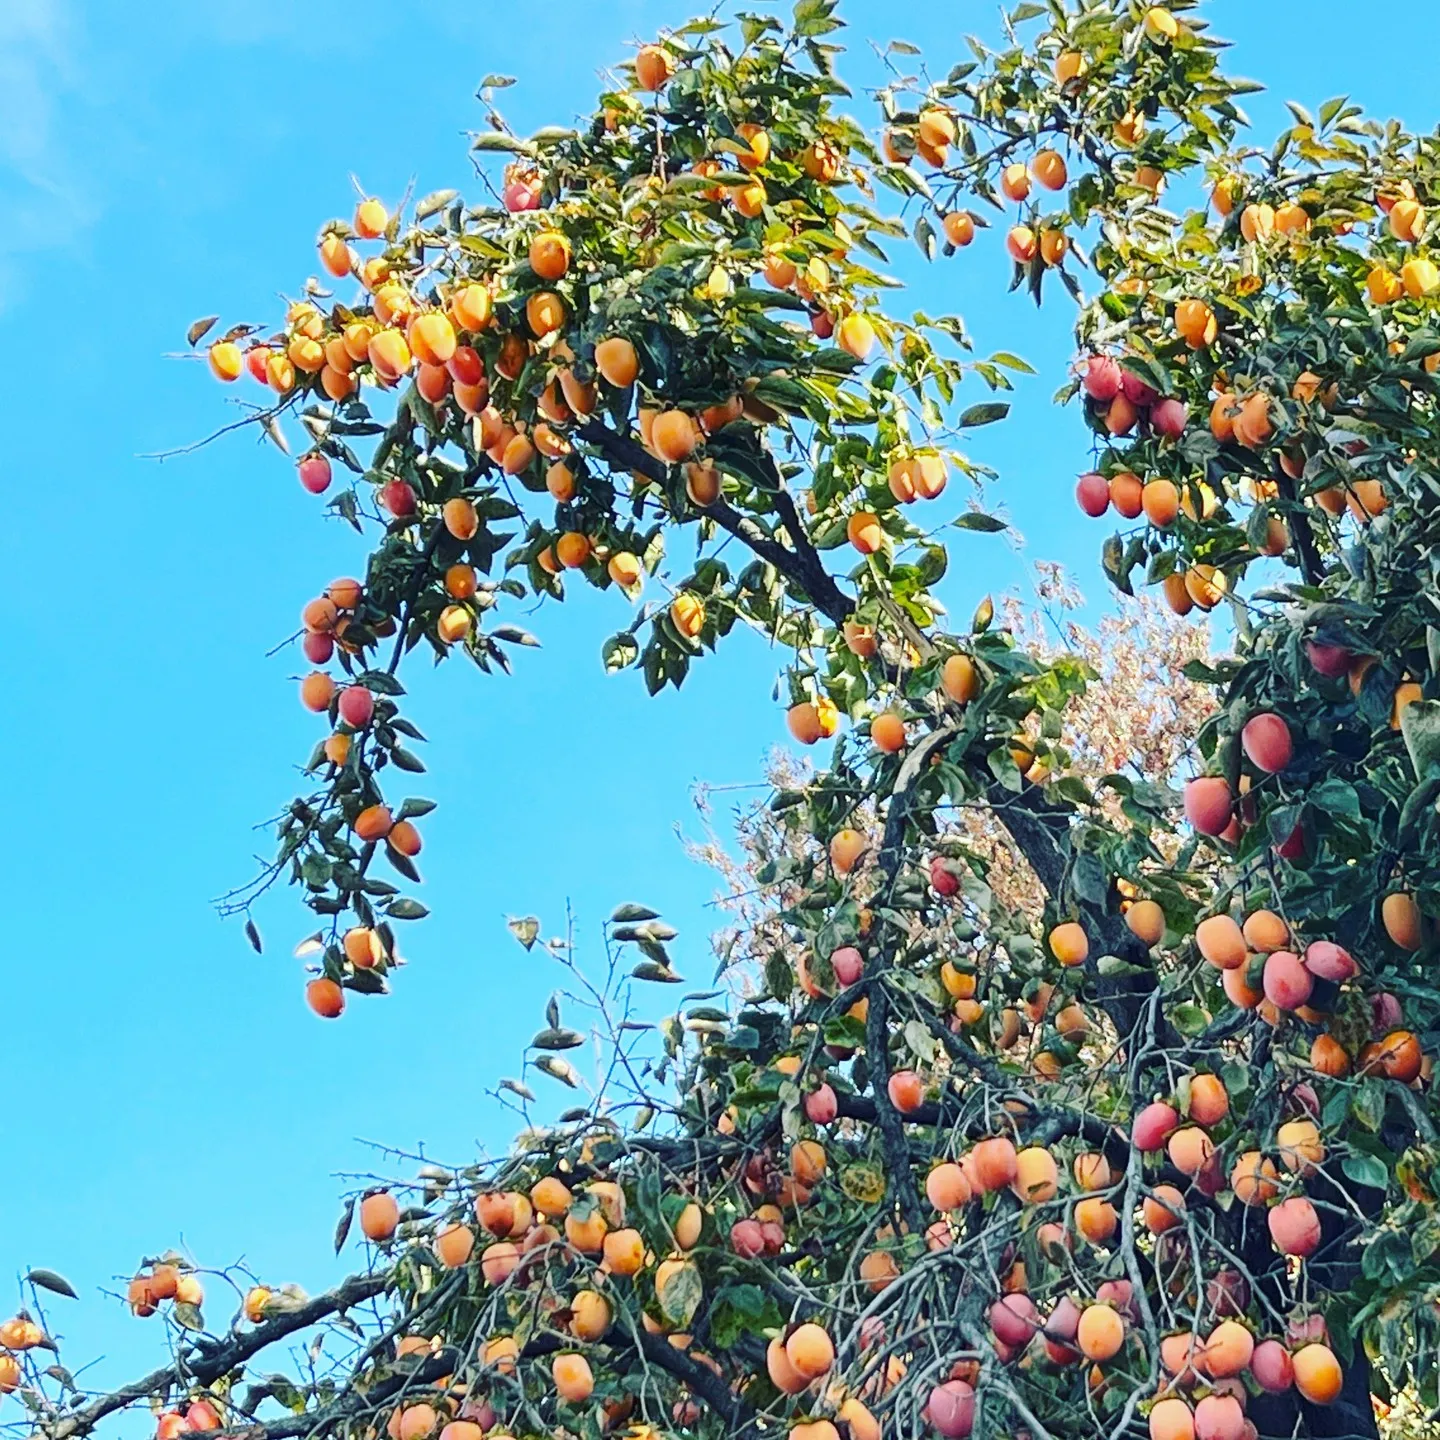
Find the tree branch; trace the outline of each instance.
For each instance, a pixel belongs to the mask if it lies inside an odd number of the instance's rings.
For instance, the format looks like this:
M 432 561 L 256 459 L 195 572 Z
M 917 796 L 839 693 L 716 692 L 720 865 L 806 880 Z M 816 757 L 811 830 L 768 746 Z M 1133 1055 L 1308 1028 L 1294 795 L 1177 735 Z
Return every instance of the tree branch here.
M 646 1360 L 682 1382 L 718 1416 L 728 1424 L 730 1435 L 737 1437 L 751 1429 L 756 1421 L 756 1414 L 738 1393 L 732 1393 L 725 1380 L 678 1349 L 664 1335 L 652 1335 L 642 1330 L 638 1334 L 641 1352 Z
M 147 1398 L 190 1383 L 209 1385 L 269 1346 L 383 1292 L 390 1280 L 388 1271 L 351 1276 L 332 1289 L 293 1310 L 277 1315 L 248 1331 L 236 1333 L 222 1340 L 198 1340 L 182 1351 L 176 1361 L 39 1427 L 52 1440 L 86 1434 L 107 1416 Z
M 765 531 L 756 521 L 739 513 L 721 499 L 698 509 L 778 570 L 836 626 L 842 623 L 853 610 L 853 601 L 842 593 L 808 540 L 793 502 L 769 456 L 761 452 L 761 461 L 774 476 L 776 503 L 794 548 L 788 548 Z M 658 484 L 668 479 L 668 467 L 632 438 L 620 434 L 596 419 L 586 420 L 577 426 L 577 434 L 602 453 L 613 466 L 640 473 Z
M 1306 582 L 1317 587 L 1324 578 L 1324 567 L 1319 556 L 1308 517 L 1304 514 L 1296 494 L 1294 482 L 1278 463 L 1274 467 L 1274 475 L 1279 495 L 1286 504 L 1286 525 Z

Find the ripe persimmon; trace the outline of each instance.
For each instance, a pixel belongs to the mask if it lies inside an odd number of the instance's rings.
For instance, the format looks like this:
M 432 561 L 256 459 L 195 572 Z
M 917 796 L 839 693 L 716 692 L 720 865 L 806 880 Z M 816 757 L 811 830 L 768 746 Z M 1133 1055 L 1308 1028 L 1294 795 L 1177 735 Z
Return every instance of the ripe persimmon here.
M 670 463 L 679 463 L 689 458 L 699 443 L 700 435 L 694 420 L 690 415 L 677 409 L 668 409 L 660 412 L 655 416 L 650 438 L 652 447 L 660 457 Z
M 870 321 L 863 314 L 851 313 L 841 321 L 835 338 L 838 346 L 863 362 L 869 355 L 875 342 L 875 333 Z
M 444 1226 L 436 1232 L 434 1243 L 435 1253 L 445 1267 L 453 1269 L 462 1267 L 467 1263 L 473 1250 L 475 1237 L 473 1231 L 466 1225 L 455 1223 Z
M 640 47 L 634 62 L 637 86 L 643 91 L 656 92 L 662 89 L 675 72 L 675 61 L 669 51 L 655 43 Z
M 795 1369 L 789 1357 L 785 1342 L 777 1336 L 769 1342 L 766 1352 L 766 1370 L 771 1381 L 782 1394 L 796 1395 L 808 1387 L 810 1380 Z
M 1128 929 L 1145 944 L 1151 946 L 1158 944 L 1163 937 L 1166 923 L 1163 910 L 1154 900 L 1142 899 L 1132 903 L 1125 913 L 1125 920 Z
M 1142 1219 L 1148 1230 L 1154 1235 L 1158 1235 L 1183 1224 L 1186 1208 L 1184 1196 L 1177 1187 L 1166 1184 L 1156 1185 L 1142 1203 Z
M 829 856 L 833 867 L 839 875 L 848 875 L 868 847 L 866 840 L 860 833 L 852 829 L 847 828 L 838 831 L 832 839 L 829 846 Z
M 860 511 L 851 515 L 847 521 L 846 534 L 851 545 L 862 555 L 874 554 L 881 550 L 884 544 L 884 533 L 878 516 L 868 511 Z
M 991 1193 L 1006 1188 L 1016 1181 L 1018 1173 L 1018 1160 L 1016 1148 L 1008 1137 L 998 1136 L 979 1141 L 969 1154 L 975 1180 L 975 1187 L 983 1193 Z
M 699 636 L 705 625 L 705 608 L 703 602 L 696 596 L 687 592 L 683 592 L 675 598 L 670 607 L 670 618 L 681 635 L 693 639 Z
M 238 379 L 244 366 L 244 358 L 238 345 L 229 341 L 218 341 L 211 345 L 207 353 L 210 367 L 216 378 L 228 383 Z
M 482 1275 L 487 1283 L 493 1286 L 501 1285 L 512 1276 L 519 1265 L 520 1253 L 516 1245 L 508 1240 L 499 1240 L 489 1245 L 482 1251 L 480 1263 Z
M 1343 1372 L 1333 1352 L 1324 1343 L 1312 1343 L 1304 1346 L 1292 1356 L 1294 1386 L 1304 1398 L 1314 1404 L 1330 1404 L 1337 1398 L 1343 1385 Z
M 1058 1169 L 1054 1157 L 1045 1147 L 1036 1145 L 1018 1151 L 1016 1157 L 1016 1175 L 1010 1187 L 1022 1201 L 1028 1203 L 1042 1203 L 1054 1198 L 1058 1191 Z
M 793 1369 L 808 1381 L 818 1378 L 830 1369 L 835 1359 L 835 1348 L 827 1332 L 818 1324 L 808 1322 L 797 1327 L 785 1342 L 786 1355 Z
M 479 517 L 475 505 L 468 498 L 456 497 L 446 501 L 442 509 L 442 519 L 447 531 L 456 539 L 463 541 L 469 540 L 477 533 L 479 526 Z
M 924 1086 L 918 1074 L 912 1070 L 901 1070 L 893 1073 L 889 1078 L 887 1084 L 887 1093 L 892 1105 L 902 1114 L 912 1114 L 922 1106 L 924 1095 Z
M 885 711 L 875 716 L 871 723 L 871 738 L 876 747 L 884 753 L 895 753 L 904 748 L 907 740 L 906 727 L 903 718 L 892 711 Z
M 863 1257 L 859 1269 L 860 1279 L 872 1293 L 880 1293 L 900 1277 L 900 1269 L 893 1255 L 887 1250 L 872 1250 Z
M 1381 906 L 1381 919 L 1388 937 L 1396 946 L 1412 953 L 1420 949 L 1422 942 L 1421 915 L 1418 906 L 1410 894 L 1402 892 L 1393 892 L 1384 897 Z
M 643 1267 L 645 1252 L 644 1241 L 639 1231 L 632 1228 L 623 1228 L 609 1231 L 602 1242 L 602 1252 L 605 1264 L 612 1273 L 620 1275 L 634 1275 Z
M 442 313 L 434 311 L 415 315 L 410 321 L 407 333 L 408 345 L 415 358 L 423 364 L 442 368 L 453 356 L 457 347 L 457 338 L 451 321 Z
M 308 982 L 306 989 L 306 1000 L 312 1011 L 323 1018 L 337 1018 L 344 1010 L 344 995 L 341 986 L 327 977 L 318 977 Z
M 1049 948 L 1063 967 L 1081 966 L 1089 955 L 1089 943 L 1083 927 L 1075 922 L 1062 922 L 1051 930 L 1048 937 Z
M 364 1197 L 359 1208 L 359 1217 L 362 1231 L 371 1241 L 384 1242 L 392 1238 L 399 1224 L 399 1208 L 394 1196 L 384 1190 Z
M 357 206 L 354 217 L 353 227 L 357 235 L 364 239 L 377 239 L 383 234 L 389 222 L 389 215 L 383 203 L 373 196 L 360 202 Z
M 533 238 L 528 249 L 528 260 L 531 268 L 540 279 L 547 281 L 556 281 L 563 277 L 569 268 L 571 256 L 571 245 L 568 237 L 559 231 L 547 229 L 542 231 Z
M 1125 1338 L 1125 1324 L 1118 1312 L 1109 1303 L 1099 1302 L 1087 1306 L 1081 1315 L 1076 1336 L 1077 1345 L 1086 1358 L 1097 1363 L 1103 1363 L 1115 1357 L 1123 1347 Z

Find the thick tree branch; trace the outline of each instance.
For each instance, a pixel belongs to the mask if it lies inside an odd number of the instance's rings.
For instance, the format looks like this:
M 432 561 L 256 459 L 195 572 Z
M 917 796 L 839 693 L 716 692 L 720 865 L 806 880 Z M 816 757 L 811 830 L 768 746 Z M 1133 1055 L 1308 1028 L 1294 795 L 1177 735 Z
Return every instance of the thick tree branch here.
M 729 1426 L 729 1433 L 737 1439 L 752 1428 L 756 1419 L 755 1413 L 738 1393 L 733 1393 L 725 1380 L 672 1345 L 667 1337 L 638 1331 L 641 1352 L 646 1360 L 684 1384 Z
M 698 509 L 747 546 L 759 558 L 774 566 L 833 623 L 841 624 L 853 610 L 853 601 L 842 593 L 808 540 L 792 499 L 768 455 L 761 458 L 774 475 L 776 503 L 794 549 L 784 545 L 751 518 L 742 515 L 721 499 Z M 669 468 L 633 439 L 615 432 L 598 420 L 590 419 L 576 427 L 580 437 L 601 452 L 614 467 L 637 472 L 658 483 L 666 481 Z
M 841 592 L 806 536 L 804 527 L 771 457 L 761 457 L 773 475 L 775 499 L 795 549 L 782 545 L 753 520 L 739 514 L 720 500 L 704 512 L 778 570 L 834 624 L 844 623 L 854 603 Z M 1155 982 L 1145 947 L 1132 936 L 1119 917 L 1093 906 L 1084 906 L 1085 926 L 1097 948 L 1090 964 L 1098 996 L 1122 1039 L 1132 1036 Z M 1073 809 L 1049 803 L 1038 786 L 1015 793 L 994 780 L 984 792 L 993 814 L 1002 823 L 1048 894 L 1063 903 Z M 636 471 L 659 483 L 666 479 L 667 467 L 637 442 L 593 418 L 577 426 L 578 434 L 617 467 Z M 892 876 L 904 838 L 909 805 L 892 802 L 881 853 L 881 869 Z M 1147 972 L 1127 977 L 1100 977 L 1092 971 L 1099 954 L 1114 954 Z M 942 726 L 912 751 L 906 767 L 921 754 L 927 759 L 952 730 Z M 899 1133 L 887 1121 L 888 1102 L 881 1105 L 880 1130 L 897 1146 Z M 1162 1016 L 1159 1042 L 1166 1048 L 1176 1039 Z M 881 997 L 880 1016 L 887 1015 L 888 1003 Z M 920 763 L 906 773 L 918 780 Z
M 1286 526 L 1307 584 L 1319 586 L 1324 576 L 1324 567 L 1317 550 L 1309 518 L 1305 515 L 1297 497 L 1294 482 L 1278 463 L 1274 466 L 1274 476 L 1279 494 L 1286 506 Z
M 226 1375 L 269 1346 L 381 1293 L 390 1281 L 388 1271 L 351 1276 L 331 1290 L 313 1298 L 297 1308 L 275 1316 L 250 1329 L 219 1340 L 201 1339 L 184 1348 L 175 1362 L 41 1425 L 41 1432 L 55 1440 L 86 1434 L 107 1416 L 175 1387 L 193 1384 L 208 1385 Z
M 887 945 L 867 988 L 866 1052 L 876 1109 L 876 1119 L 887 1163 L 887 1185 L 913 1233 L 920 1233 L 924 1227 L 924 1216 L 913 1176 L 902 1117 L 889 1097 L 890 997 L 885 983 L 892 956 L 891 947 Z M 930 759 L 950 740 L 954 727 L 942 726 L 927 735 L 908 752 L 891 791 L 879 856 L 879 867 L 884 880 L 877 899 L 881 906 L 888 906 L 902 869 L 911 807 L 921 781 L 929 769 Z

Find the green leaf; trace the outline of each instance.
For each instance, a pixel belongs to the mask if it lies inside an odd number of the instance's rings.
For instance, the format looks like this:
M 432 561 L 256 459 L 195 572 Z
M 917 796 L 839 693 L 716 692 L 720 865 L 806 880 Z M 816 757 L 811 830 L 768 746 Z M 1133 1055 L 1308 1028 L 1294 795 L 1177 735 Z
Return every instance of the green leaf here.
M 442 189 L 430 193 L 417 202 L 415 210 L 415 221 L 421 221 L 440 211 L 459 195 L 456 189 Z
M 533 1048 L 555 1051 L 576 1048 L 584 1043 L 584 1034 L 567 1028 L 551 1026 L 537 1033 L 532 1039 L 531 1044 Z
M 602 648 L 602 662 L 607 673 L 613 673 L 633 665 L 639 657 L 640 651 L 634 636 L 627 633 L 621 633 L 608 638 Z
M 339 1253 L 346 1242 L 352 1224 L 356 1201 L 352 1195 L 345 1203 L 335 1228 L 334 1235 L 334 1245 L 335 1253 Z
M 645 961 L 635 966 L 631 972 L 632 978 L 661 983 L 683 983 L 684 977 L 676 973 L 666 965 L 653 961 Z
M 954 527 L 963 530 L 987 533 L 995 533 L 1009 528 L 1006 522 L 984 512 L 972 509 L 951 522 Z
M 1009 414 L 1010 406 L 1007 402 L 987 402 L 967 408 L 959 417 L 958 424 L 959 428 L 970 428 L 986 425 L 1003 419 Z
M 485 132 L 476 136 L 472 141 L 471 150 L 524 154 L 533 156 L 536 152 L 536 147 L 529 142 L 514 136 L 501 132 Z
M 659 919 L 659 913 L 643 905 L 628 902 L 620 905 L 613 911 L 610 920 L 612 924 L 630 924 Z
M 1163 396 L 1171 392 L 1172 384 L 1169 372 L 1156 359 L 1131 353 L 1123 356 L 1120 362 L 1122 370 L 1134 375 Z
M 1377 1156 L 1361 1152 L 1355 1152 L 1345 1156 L 1342 1161 L 1342 1170 L 1347 1177 L 1359 1185 L 1382 1190 L 1387 1189 L 1389 1182 L 1389 1172 L 1385 1164 Z
M 758 1284 L 725 1284 L 717 1293 L 707 1315 L 707 1321 L 710 1343 L 723 1351 L 733 1347 L 744 1333 L 761 1336 L 784 1325 L 784 1318 L 775 1302 Z
M 556 1056 L 545 1054 L 534 1062 L 536 1068 L 570 1088 L 579 1088 L 579 1075 L 570 1063 Z
M 366 670 L 356 677 L 354 684 L 370 689 L 374 694 L 392 697 L 404 695 L 405 691 L 400 681 L 387 670 Z
M 1028 375 L 1033 375 L 1038 372 L 1026 361 L 1010 352 L 1001 351 L 993 353 L 990 357 L 991 363 Z
M 29 1271 L 24 1278 L 26 1282 L 67 1298 L 78 1299 L 78 1295 L 69 1282 L 57 1272 L 44 1268 L 37 1268 Z
M 927 214 L 923 211 L 918 214 L 913 227 L 913 236 L 917 246 L 927 259 L 933 260 L 937 250 L 937 237 L 934 227 Z
M 1208 1012 L 1198 1005 L 1190 1003 L 1183 1003 L 1174 1007 L 1169 1013 L 1169 1017 L 1176 1030 L 1182 1035 L 1191 1037 L 1201 1034 L 1211 1022 L 1211 1017 Z
M 1134 595 L 1128 568 L 1125 563 L 1126 551 L 1122 537 L 1117 533 L 1107 538 L 1102 547 L 1102 566 L 1115 587 L 1127 595 Z
M 494 639 L 529 647 L 539 648 L 541 643 L 534 635 L 520 627 L 510 624 L 503 624 L 496 627 L 488 633 Z
M 1097 963 L 1097 972 L 1101 977 L 1108 978 L 1134 975 L 1145 973 L 1144 968 L 1128 962 L 1117 956 L 1107 954 L 1100 957 Z
M 1382 1082 L 1373 1078 L 1363 1081 L 1350 1097 L 1349 1111 L 1361 1125 L 1373 1133 L 1378 1133 L 1383 1119 L 1385 1107 L 1385 1095 Z

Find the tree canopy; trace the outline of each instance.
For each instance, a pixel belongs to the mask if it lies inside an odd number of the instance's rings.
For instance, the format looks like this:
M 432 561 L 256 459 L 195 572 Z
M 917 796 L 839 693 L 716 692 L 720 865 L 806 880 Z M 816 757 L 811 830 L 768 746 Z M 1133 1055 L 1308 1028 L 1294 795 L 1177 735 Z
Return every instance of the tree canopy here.
M 390 206 L 370 196 L 319 236 L 321 268 L 278 326 L 194 327 L 217 378 L 251 387 L 253 424 L 305 426 L 298 475 L 369 547 L 362 564 L 304 605 L 302 703 L 317 715 L 306 790 L 283 812 L 274 863 L 230 908 L 287 879 L 316 917 L 307 1001 L 323 1017 L 391 989 L 399 928 L 419 918 L 423 733 L 401 677 L 414 652 L 504 672 L 570 591 L 618 588 L 634 609 L 600 654 L 657 693 L 744 624 L 777 646 L 790 736 L 833 748 L 814 769 L 786 769 L 744 832 L 743 884 L 716 991 L 687 993 L 658 1025 L 635 988 L 675 983 L 674 930 L 649 906 L 618 907 L 593 964 L 567 938 L 547 946 L 568 975 L 506 1092 L 523 1130 L 503 1160 L 422 1169 L 348 1198 L 336 1248 L 357 1228 L 369 1244 L 366 1267 L 323 1296 L 225 1273 L 234 1301 L 178 1253 L 147 1257 L 128 1290 L 134 1314 L 165 1317 L 171 1360 L 129 1387 L 87 1394 L 46 1346 L 57 1273 L 31 1272 L 27 1308 L 0 1331 L 0 1386 L 23 1402 L 16 1429 L 65 1440 L 149 1402 L 163 1440 L 193 1429 L 300 1437 L 792 1436 L 797 1440 L 1191 1437 L 1418 1435 L 1440 1401 L 1433 1051 L 1440 1015 L 1431 918 L 1440 906 L 1440 604 L 1436 592 L 1438 270 L 1429 253 L 1440 143 L 1333 99 L 1258 146 L 1197 4 L 1021 3 L 1001 45 L 924 58 L 894 41 L 878 93 L 846 89 L 837 0 L 799 0 L 788 24 L 758 13 L 693 21 L 636 50 L 584 120 L 518 136 L 499 112 L 506 76 L 485 79 L 476 186 Z M 1063 307 L 1077 351 L 1055 399 L 1081 408 L 1094 437 L 1075 491 L 1110 582 L 1125 597 L 1151 586 L 1174 617 L 1126 620 L 1150 640 L 1050 644 L 985 597 L 958 627 L 933 593 L 954 556 L 999 529 L 966 433 L 1005 419 L 1020 356 L 976 344 L 958 316 L 909 314 L 887 255 L 911 242 L 936 263 L 1008 267 L 1015 289 Z M 1216 659 L 1180 625 L 1216 611 L 1231 653 Z M 314 1339 L 293 1375 L 255 1362 L 302 1330 Z M 595 1036 L 605 1059 L 592 1082 L 568 1056 Z M 558 1116 L 531 1089 L 545 1076 L 571 1094 Z M 945 506 L 952 475 L 977 483 L 968 507 Z

